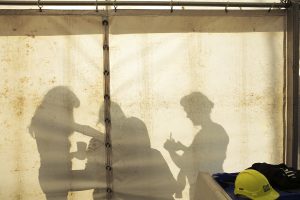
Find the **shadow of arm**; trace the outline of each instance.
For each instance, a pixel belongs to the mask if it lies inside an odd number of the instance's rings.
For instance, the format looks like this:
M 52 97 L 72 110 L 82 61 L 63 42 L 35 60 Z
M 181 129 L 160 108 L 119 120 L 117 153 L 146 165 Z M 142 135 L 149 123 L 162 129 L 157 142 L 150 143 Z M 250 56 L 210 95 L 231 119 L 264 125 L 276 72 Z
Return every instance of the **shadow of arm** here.
M 104 142 L 104 134 L 97 130 L 91 127 L 86 125 L 82 125 L 80 124 L 74 123 L 73 127 L 74 129 L 74 131 L 84 134 L 84 135 L 92 137 L 99 140 L 99 141 Z

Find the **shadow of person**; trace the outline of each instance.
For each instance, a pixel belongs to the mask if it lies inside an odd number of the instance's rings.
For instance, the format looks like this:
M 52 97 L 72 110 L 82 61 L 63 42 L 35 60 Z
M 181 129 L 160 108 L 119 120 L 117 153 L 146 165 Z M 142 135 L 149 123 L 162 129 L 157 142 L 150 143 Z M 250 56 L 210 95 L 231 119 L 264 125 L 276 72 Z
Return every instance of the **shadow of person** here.
M 111 133 L 113 152 L 112 158 L 113 166 L 113 176 L 114 196 L 116 199 L 131 200 L 168 200 L 172 199 L 176 189 L 176 182 L 167 164 L 159 151 L 150 147 L 150 140 L 146 126 L 141 120 L 135 117 L 126 117 L 120 106 L 116 102 L 111 102 L 111 118 L 112 126 Z M 100 199 L 99 197 L 103 196 L 99 190 L 94 190 L 94 199 Z M 100 110 L 99 121 L 103 123 L 103 106 Z
M 75 131 L 79 132 L 92 137 L 97 138 L 97 141 L 103 141 L 104 136 L 98 131 L 88 126 L 78 124 L 74 122 L 73 109 L 80 105 L 80 101 L 74 93 L 66 87 L 62 86 L 59 86 L 52 89 L 46 94 L 41 103 L 36 110 L 30 124 L 29 129 L 30 134 L 36 139 L 37 146 L 40 156 L 39 181 L 41 188 L 46 196 L 47 200 L 67 200 L 68 191 L 75 190 L 81 190 L 89 188 L 94 188 L 96 187 L 87 180 L 92 176 L 82 171 L 72 171 L 72 162 L 71 164 L 72 155 L 70 151 L 71 144 L 68 137 Z M 85 145 L 80 142 L 79 146 L 82 151 Z M 82 159 L 82 154 L 73 154 L 78 156 Z
M 211 111 L 214 105 L 206 96 L 199 92 L 194 92 L 182 98 L 180 102 L 186 112 L 187 116 L 192 122 L 194 126 L 201 126 L 201 130 L 197 133 L 189 147 L 184 146 L 181 142 L 177 142 L 173 139 L 170 139 L 165 142 L 164 147 L 169 153 L 173 161 L 180 169 L 177 180 L 179 186 L 175 196 L 179 198 L 182 196 L 181 194 L 186 185 L 186 177 L 190 185 L 190 199 L 194 200 L 195 186 L 197 175 L 199 171 L 205 171 L 210 173 L 223 172 L 223 163 L 226 157 L 227 146 L 229 142 L 229 138 L 226 132 L 222 126 L 212 121 L 211 116 L 210 118 Z M 178 154 L 178 151 L 183 151 L 182 155 Z

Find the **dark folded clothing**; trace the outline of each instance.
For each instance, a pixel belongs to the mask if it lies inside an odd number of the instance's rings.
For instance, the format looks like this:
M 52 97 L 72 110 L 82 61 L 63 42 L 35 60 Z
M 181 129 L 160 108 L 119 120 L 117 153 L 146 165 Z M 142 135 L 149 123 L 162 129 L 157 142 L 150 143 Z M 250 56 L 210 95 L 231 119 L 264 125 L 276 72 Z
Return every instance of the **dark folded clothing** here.
M 255 163 L 248 169 L 253 169 L 258 171 L 264 175 L 272 186 L 277 188 L 281 190 L 289 190 L 300 189 L 300 175 L 299 171 L 292 168 L 287 167 L 285 164 L 273 165 L 265 163 Z

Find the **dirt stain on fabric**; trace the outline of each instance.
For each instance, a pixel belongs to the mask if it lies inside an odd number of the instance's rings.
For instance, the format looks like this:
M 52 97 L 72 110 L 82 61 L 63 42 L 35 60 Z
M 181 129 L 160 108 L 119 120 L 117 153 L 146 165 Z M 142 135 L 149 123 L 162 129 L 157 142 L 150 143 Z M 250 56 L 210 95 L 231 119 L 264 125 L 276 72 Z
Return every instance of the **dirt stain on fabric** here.
M 33 38 L 35 38 L 35 35 L 33 34 L 26 34 L 26 36 Z
M 8 98 L 9 92 L 9 91 L 8 87 L 4 87 L 2 91 L 0 93 L 0 98 Z
M 19 80 L 21 84 L 25 84 L 29 83 L 29 77 L 23 77 L 19 79 Z
M 23 114 L 25 102 L 25 98 L 23 96 L 20 96 L 16 97 L 12 103 L 13 103 L 13 106 L 15 113 L 17 116 L 18 117 L 22 116 Z

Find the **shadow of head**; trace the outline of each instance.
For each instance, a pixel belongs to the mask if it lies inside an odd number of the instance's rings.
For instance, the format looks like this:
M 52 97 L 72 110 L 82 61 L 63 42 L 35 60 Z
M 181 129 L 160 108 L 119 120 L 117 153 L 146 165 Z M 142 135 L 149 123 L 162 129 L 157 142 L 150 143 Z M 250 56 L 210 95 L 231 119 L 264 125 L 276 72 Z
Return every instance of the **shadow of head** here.
M 120 106 L 120 105 L 115 102 L 111 101 L 113 102 L 110 102 L 110 114 L 112 123 L 116 125 L 117 124 L 124 121 L 126 118 L 126 117 L 123 111 Z M 104 104 L 100 107 L 98 119 L 98 123 L 104 124 L 105 122 L 104 114 L 106 110 L 105 111 L 105 106 Z
M 212 109 L 214 105 L 214 103 L 210 100 L 205 95 L 200 92 L 194 92 L 184 97 L 183 97 L 180 102 L 180 103 L 183 107 L 186 113 L 188 118 L 192 121 L 194 125 L 201 125 L 205 122 L 210 119 L 210 114 Z
M 64 86 L 57 86 L 48 91 L 43 100 L 42 104 L 45 106 L 45 105 L 51 107 L 55 106 L 55 107 L 74 108 L 76 108 L 80 106 L 80 102 L 78 98 L 68 87 Z
M 32 119 L 29 129 L 30 134 L 34 137 L 38 134 L 43 134 L 44 136 L 46 132 L 54 132 L 59 129 L 66 130 L 66 134 L 70 134 L 72 131 L 72 125 L 74 122 L 73 109 L 80 106 L 80 102 L 78 98 L 68 87 L 62 86 L 58 86 L 49 90 L 43 99 L 41 103 L 37 108 Z

